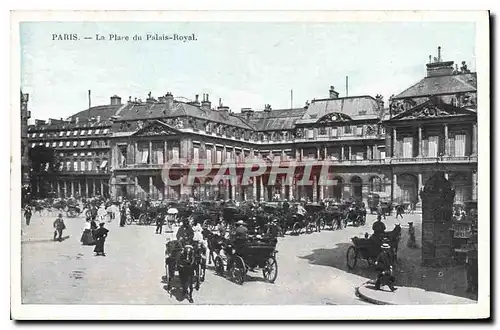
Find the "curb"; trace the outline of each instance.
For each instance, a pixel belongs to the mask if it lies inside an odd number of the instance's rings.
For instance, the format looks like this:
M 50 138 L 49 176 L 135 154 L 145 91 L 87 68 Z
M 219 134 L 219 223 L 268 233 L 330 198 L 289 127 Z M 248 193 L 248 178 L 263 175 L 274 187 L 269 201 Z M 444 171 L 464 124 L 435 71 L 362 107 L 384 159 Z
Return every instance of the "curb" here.
M 372 282 L 371 281 L 367 281 L 360 286 L 355 288 L 355 295 L 362 300 L 368 302 L 372 304 L 379 305 L 395 305 L 391 303 L 390 303 L 370 297 L 361 293 L 359 289 L 363 286 L 367 284 L 372 284 Z

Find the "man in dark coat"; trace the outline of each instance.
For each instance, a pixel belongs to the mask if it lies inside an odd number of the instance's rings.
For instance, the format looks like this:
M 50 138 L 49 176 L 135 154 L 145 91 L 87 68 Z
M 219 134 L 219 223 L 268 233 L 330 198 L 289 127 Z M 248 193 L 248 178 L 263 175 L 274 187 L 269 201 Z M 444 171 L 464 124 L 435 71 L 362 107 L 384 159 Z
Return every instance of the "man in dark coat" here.
M 124 227 L 126 222 L 126 208 L 125 204 L 123 204 L 120 209 L 120 227 Z
M 32 210 L 30 206 L 28 205 L 26 205 L 24 212 L 24 216 L 26 221 L 26 225 L 30 226 L 30 221 L 32 214 Z
M 106 237 L 107 238 L 109 230 L 105 228 L 104 227 L 104 223 L 100 223 L 99 228 L 95 231 L 94 235 L 96 240 L 96 244 L 94 250 L 97 256 L 102 255 L 100 256 L 105 256 L 104 249 L 104 245 Z
M 192 245 L 193 238 L 194 236 L 194 232 L 192 228 L 189 224 L 188 218 L 184 217 L 182 221 L 182 225 L 178 230 L 176 236 L 177 240 L 184 244 L 182 245 L 188 244 Z
M 387 285 L 393 293 L 397 289 L 394 287 L 395 277 L 393 271 L 392 258 L 390 250 L 390 245 L 386 243 L 381 245 L 382 250 L 376 260 L 375 264 L 376 268 L 379 272 L 375 285 L 375 290 L 380 290 L 381 286 Z
M 165 221 L 163 216 L 160 213 L 156 215 L 156 234 L 162 234 L 162 232 L 163 226 Z
M 54 221 L 53 226 L 55 228 L 54 235 L 54 241 L 59 240 L 57 241 L 62 241 L 62 233 L 64 229 L 66 229 L 62 216 L 62 214 L 59 214 L 57 219 Z

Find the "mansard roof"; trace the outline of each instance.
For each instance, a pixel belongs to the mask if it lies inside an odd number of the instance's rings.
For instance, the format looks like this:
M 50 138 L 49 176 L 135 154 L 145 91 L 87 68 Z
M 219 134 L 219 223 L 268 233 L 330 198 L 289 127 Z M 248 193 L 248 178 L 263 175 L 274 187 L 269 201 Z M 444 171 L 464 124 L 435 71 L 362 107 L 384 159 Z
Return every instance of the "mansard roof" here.
M 465 73 L 463 74 L 458 74 L 426 77 L 394 97 L 394 99 L 410 98 L 412 97 L 429 96 L 443 94 L 447 94 L 471 92 L 477 92 L 477 73 Z
M 243 120 L 245 120 L 252 126 L 254 130 L 261 131 L 273 131 L 286 130 L 293 129 L 297 120 L 301 118 L 306 111 L 306 108 L 296 108 L 292 109 L 273 109 L 269 111 L 254 111 L 249 119 L 246 119 L 246 114 L 242 113 L 236 115 Z
M 379 104 L 372 96 L 356 96 L 354 97 L 348 97 L 329 99 L 313 100 L 302 117 L 297 123 L 315 123 L 320 119 L 331 113 L 340 113 L 349 117 L 353 120 L 364 119 L 362 120 L 371 119 L 375 119 L 379 118 Z
M 247 129 L 254 129 L 240 118 L 228 112 L 202 108 L 202 107 L 181 102 L 174 101 L 172 109 L 168 109 L 167 103 L 148 102 L 144 103 L 130 103 L 129 106 L 118 113 L 117 121 L 140 120 L 182 117 L 188 116 L 194 118 L 203 119 Z

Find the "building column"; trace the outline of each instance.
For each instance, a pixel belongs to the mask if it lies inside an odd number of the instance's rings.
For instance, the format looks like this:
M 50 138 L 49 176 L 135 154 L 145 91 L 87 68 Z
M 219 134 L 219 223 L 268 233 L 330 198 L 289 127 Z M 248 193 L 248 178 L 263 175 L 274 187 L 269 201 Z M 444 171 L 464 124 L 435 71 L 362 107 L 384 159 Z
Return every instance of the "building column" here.
M 167 141 L 164 141 L 163 154 L 163 161 L 165 164 L 168 160 L 168 148 Z
M 71 196 L 74 197 L 75 195 L 75 182 L 73 181 L 71 181 Z
M 182 199 L 182 196 L 183 198 L 185 191 L 184 193 L 185 188 L 184 183 L 184 179 L 185 179 L 183 174 L 181 174 L 180 187 L 180 199 Z
M 137 174 L 134 178 L 134 198 L 137 198 L 139 193 L 139 186 L 138 177 Z
M 148 164 L 152 164 L 153 163 L 152 160 L 153 156 L 152 158 L 152 141 L 149 141 L 149 156 L 148 154 L 149 158 L 148 156 L 149 159 Z
M 320 147 L 317 147 L 317 158 L 315 159 L 319 160 L 320 158 Z
M 318 188 L 317 176 L 315 175 L 313 175 L 313 194 L 312 198 L 313 202 L 317 202 L 317 186 Z
M 393 173 L 392 184 L 392 189 L 391 198 L 393 203 L 396 196 L 397 184 L 397 174 L 395 173 Z
M 258 184 L 260 194 L 259 194 L 258 198 L 258 202 L 262 201 L 264 199 L 263 196 L 264 198 L 264 193 L 262 183 L 262 178 L 263 177 L 259 176 L 257 178 L 257 186 Z
M 472 199 L 476 201 L 478 200 L 478 195 L 477 190 L 478 186 L 477 177 L 477 170 L 473 170 L 472 173 Z
M 348 160 L 352 160 L 352 147 L 350 144 L 348 148 L 349 151 Z
M 252 198 L 257 201 L 257 179 L 258 178 L 254 177 L 252 179 Z
M 85 179 L 85 188 L 86 196 L 88 199 L 89 195 L 89 184 L 88 179 Z
M 396 152 L 397 136 L 397 131 L 395 127 L 393 129 L 392 149 L 392 157 L 396 157 L 397 156 Z
M 477 156 L 478 152 L 477 147 L 478 149 L 478 145 L 477 134 L 478 136 L 477 127 L 477 123 L 474 123 L 473 125 L 472 142 L 472 156 Z
M 344 146 L 341 146 L 341 161 L 345 159 L 345 151 Z
M 134 164 L 138 164 L 141 160 L 140 160 L 136 157 L 138 157 L 138 142 L 135 142 L 134 145 Z
M 301 148 L 300 151 L 300 161 L 303 162 L 304 161 L 303 157 L 304 158 L 303 152 L 303 148 Z
M 449 147 L 448 130 L 448 125 L 446 122 L 444 125 L 444 156 L 448 156 L 449 154 Z
M 104 181 L 102 180 L 100 180 L 100 192 L 101 196 L 104 196 Z
M 233 184 L 231 184 L 231 200 L 235 201 L 236 199 L 236 186 Z
M 370 147 L 368 144 L 366 147 L 366 158 L 364 158 L 368 160 L 373 158 L 374 157 L 370 157 Z
M 57 189 L 57 195 L 60 199 L 61 197 L 61 192 L 60 181 L 58 180 L 56 181 Z
M 328 159 L 327 148 L 325 145 L 324 150 L 324 160 L 327 160 Z
M 423 147 L 422 136 L 422 127 L 420 124 L 418 127 L 418 157 L 423 157 L 422 152 Z
M 149 190 L 148 188 L 149 192 L 148 192 L 150 199 L 153 195 L 153 176 L 149 176 Z M 151 147 L 151 144 L 150 145 Z
M 293 175 L 291 179 L 288 183 L 289 187 L 289 200 L 292 200 L 294 197 L 294 188 L 295 190 L 294 184 L 294 180 Z
M 78 192 L 80 199 L 82 195 L 82 193 L 81 180 L 78 180 Z
M 318 185 L 319 187 L 319 201 L 322 201 L 324 198 L 324 192 L 325 186 L 321 184 L 321 183 L 320 181 Z
M 422 203 L 420 195 L 420 192 L 423 188 L 423 178 L 422 173 L 418 173 L 418 179 L 417 196 L 417 207 L 418 205 L 420 209 L 421 207 L 421 203 Z
M 287 181 L 286 183 L 284 176 L 281 180 L 281 200 L 285 199 L 286 195 L 286 185 Z

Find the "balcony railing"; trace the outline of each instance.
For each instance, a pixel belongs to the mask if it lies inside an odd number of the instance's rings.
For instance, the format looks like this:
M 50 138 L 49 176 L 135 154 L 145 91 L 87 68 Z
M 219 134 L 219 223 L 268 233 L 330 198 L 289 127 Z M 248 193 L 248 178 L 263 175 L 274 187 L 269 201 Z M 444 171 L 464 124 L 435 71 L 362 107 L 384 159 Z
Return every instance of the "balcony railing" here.
M 60 174 L 71 175 L 86 175 L 105 174 L 109 174 L 111 173 L 109 169 L 95 170 L 89 170 L 79 171 L 81 170 L 76 171 L 72 170 L 67 170 L 66 169 L 59 171 Z
M 477 156 L 444 156 L 440 157 L 423 157 L 403 158 L 393 157 L 390 162 L 394 164 L 397 163 L 440 163 L 444 162 L 451 163 L 472 163 L 477 162 Z

